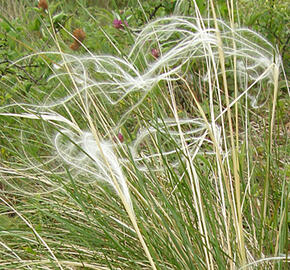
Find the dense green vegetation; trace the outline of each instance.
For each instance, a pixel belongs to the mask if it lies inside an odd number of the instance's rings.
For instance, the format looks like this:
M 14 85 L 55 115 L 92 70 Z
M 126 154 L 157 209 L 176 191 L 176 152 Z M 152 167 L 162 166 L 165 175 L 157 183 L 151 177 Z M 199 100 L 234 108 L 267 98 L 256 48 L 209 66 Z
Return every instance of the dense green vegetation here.
M 290 124 L 288 75 L 289 71 L 289 5 L 284 1 L 273 0 L 239 1 L 139 0 L 121 1 L 88 0 L 34 1 L 0 1 L 0 265 L 0 269 L 239 269 L 289 269 L 289 190 L 290 186 L 289 145 Z

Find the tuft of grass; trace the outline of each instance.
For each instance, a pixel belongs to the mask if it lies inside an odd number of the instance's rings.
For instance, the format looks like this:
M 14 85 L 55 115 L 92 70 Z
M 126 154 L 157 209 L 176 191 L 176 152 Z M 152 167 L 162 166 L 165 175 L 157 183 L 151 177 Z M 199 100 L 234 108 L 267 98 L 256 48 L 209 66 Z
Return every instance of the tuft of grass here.
M 46 26 L 55 49 L 27 55 L 11 63 L 11 68 L 38 56 L 50 72 L 46 87 L 34 91 L 23 100 L 17 99 L 0 107 L 1 141 L 0 187 L 1 191 L 0 230 L 0 269 L 280 269 L 286 269 L 289 262 L 288 237 L 289 167 L 287 163 L 287 149 L 276 150 L 275 142 L 287 147 L 287 131 L 282 117 L 287 97 L 279 90 L 283 87 L 289 92 L 281 58 L 275 47 L 257 32 L 236 25 L 233 1 L 227 1 L 230 24 L 217 18 L 217 9 L 211 0 L 207 10 L 213 15 L 205 18 L 194 0 L 195 16 L 183 16 L 183 5 L 187 5 L 186 1 L 178 1 L 174 15 L 155 19 L 136 31 L 130 24 L 122 29 L 113 29 L 132 42 L 132 47 L 119 49 L 114 36 L 102 28 L 107 41 L 117 53 L 107 54 L 93 52 L 87 47 L 85 40 L 78 40 L 79 52 L 66 51 L 64 41 L 55 26 L 54 15 L 48 7 Z M 152 49 L 158 50 L 158 55 L 152 56 Z M 287 86 L 280 86 L 283 79 Z M 123 140 L 116 140 L 120 133 Z

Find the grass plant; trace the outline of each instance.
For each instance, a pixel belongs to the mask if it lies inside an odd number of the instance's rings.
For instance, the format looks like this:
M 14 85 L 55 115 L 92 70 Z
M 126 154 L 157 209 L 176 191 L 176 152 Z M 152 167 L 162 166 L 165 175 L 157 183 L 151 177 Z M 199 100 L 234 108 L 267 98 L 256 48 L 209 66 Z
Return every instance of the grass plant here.
M 81 51 L 66 51 L 61 34 L 69 35 L 63 26 L 56 32 L 53 14 L 47 9 L 47 30 L 55 46 L 53 50 L 36 52 L 15 60 L 10 66 L 19 66 L 36 58 L 45 63 L 50 73 L 45 90 L 36 88 L 23 99 L 16 95 L 11 102 L 0 107 L 1 138 L 0 189 L 0 269 L 240 269 L 288 269 L 289 263 L 288 245 L 289 219 L 289 165 L 287 159 L 289 148 L 283 112 L 289 103 L 289 91 L 282 60 L 278 50 L 260 34 L 236 24 L 233 1 L 227 1 L 229 23 L 217 17 L 218 10 L 213 1 L 209 1 L 207 18 L 200 10 L 198 1 L 191 2 L 195 13 L 186 17 L 183 11 L 188 1 L 177 1 L 173 15 L 153 19 L 137 30 L 129 24 L 114 30 L 129 37 L 130 48 L 118 46 L 114 37 L 102 29 L 115 54 L 92 52 L 84 40 L 78 41 Z

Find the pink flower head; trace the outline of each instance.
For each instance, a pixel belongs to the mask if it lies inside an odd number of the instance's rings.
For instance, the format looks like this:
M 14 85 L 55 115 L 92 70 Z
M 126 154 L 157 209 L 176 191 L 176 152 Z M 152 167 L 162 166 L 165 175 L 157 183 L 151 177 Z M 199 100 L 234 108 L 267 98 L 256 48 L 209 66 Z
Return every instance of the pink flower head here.
M 159 58 L 160 54 L 159 50 L 155 48 L 154 48 L 152 49 L 151 50 L 151 54 L 155 59 L 158 58 Z
M 122 134 L 120 133 L 118 133 L 117 136 L 114 137 L 114 142 L 117 143 L 117 138 L 122 144 L 124 142 L 124 138 Z
M 121 143 L 124 141 L 124 138 L 122 134 L 120 133 L 119 132 L 117 136 L 119 140 Z
M 124 29 L 124 23 L 128 28 L 128 23 L 125 19 L 123 24 L 122 20 L 116 19 L 114 19 L 113 22 L 113 27 L 117 29 Z

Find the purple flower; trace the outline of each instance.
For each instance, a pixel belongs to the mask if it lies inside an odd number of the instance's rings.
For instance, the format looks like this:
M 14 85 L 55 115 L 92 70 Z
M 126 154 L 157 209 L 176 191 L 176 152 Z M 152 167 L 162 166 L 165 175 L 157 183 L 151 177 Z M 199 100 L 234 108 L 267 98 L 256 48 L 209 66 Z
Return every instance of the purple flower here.
M 128 28 L 128 23 L 125 19 L 123 24 L 122 20 L 116 19 L 114 19 L 113 22 L 113 27 L 117 29 L 124 29 L 124 23 Z
M 117 142 L 117 140 L 121 142 L 122 144 L 124 142 L 124 138 L 122 134 L 120 133 L 118 133 L 117 136 L 116 135 L 113 139 L 116 144 Z
M 152 49 L 151 50 L 151 54 L 155 59 L 158 58 L 159 58 L 160 54 L 159 50 L 155 48 L 154 48 Z
M 122 134 L 120 133 L 119 132 L 117 136 L 118 138 L 121 143 L 124 142 L 124 138 Z

